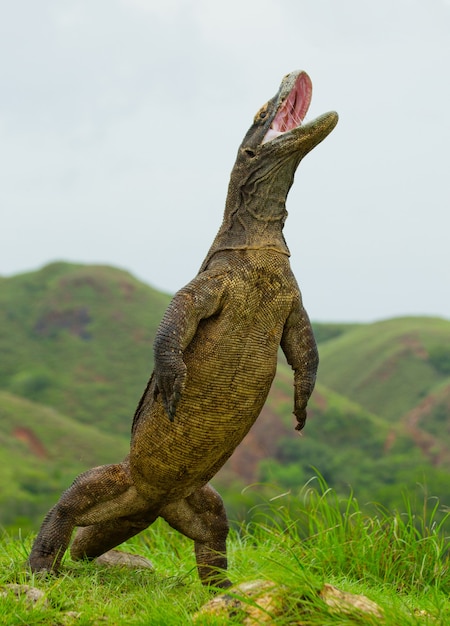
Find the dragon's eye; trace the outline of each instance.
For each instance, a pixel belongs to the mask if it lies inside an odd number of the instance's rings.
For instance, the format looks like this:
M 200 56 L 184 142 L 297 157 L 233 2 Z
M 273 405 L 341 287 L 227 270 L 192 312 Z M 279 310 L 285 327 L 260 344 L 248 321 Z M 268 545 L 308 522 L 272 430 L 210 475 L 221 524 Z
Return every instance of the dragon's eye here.
M 267 116 L 268 112 L 268 104 L 265 104 L 256 114 L 254 119 L 254 123 L 257 123 L 264 120 Z

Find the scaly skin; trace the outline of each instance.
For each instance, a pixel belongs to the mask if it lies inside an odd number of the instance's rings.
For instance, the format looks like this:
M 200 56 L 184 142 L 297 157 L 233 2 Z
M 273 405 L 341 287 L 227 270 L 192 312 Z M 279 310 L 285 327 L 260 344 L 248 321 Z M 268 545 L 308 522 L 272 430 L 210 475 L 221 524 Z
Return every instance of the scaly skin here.
M 229 525 L 221 498 L 208 483 L 252 426 L 261 411 L 275 374 L 278 349 L 280 344 L 294 372 L 294 410 L 300 431 L 306 421 L 306 407 L 314 386 L 319 359 L 309 319 L 303 307 L 300 292 L 289 265 L 289 253 L 282 232 L 286 215 L 285 202 L 297 167 L 302 158 L 331 132 L 337 122 L 337 113 L 330 112 L 305 125 L 298 125 L 309 105 L 311 84 L 306 74 L 294 71 L 283 79 L 278 94 L 259 111 L 240 148 L 231 176 L 223 223 L 197 276 L 175 295 L 162 320 L 154 343 L 155 369 L 134 416 L 130 453 L 122 463 L 94 468 L 79 476 L 46 516 L 28 559 L 33 571 L 57 570 L 75 527 L 79 527 L 71 547 L 73 558 L 96 558 L 148 527 L 158 516 L 163 518 L 174 528 L 194 540 L 199 576 L 204 584 L 225 587 L 231 584 L 226 575 L 226 539 Z

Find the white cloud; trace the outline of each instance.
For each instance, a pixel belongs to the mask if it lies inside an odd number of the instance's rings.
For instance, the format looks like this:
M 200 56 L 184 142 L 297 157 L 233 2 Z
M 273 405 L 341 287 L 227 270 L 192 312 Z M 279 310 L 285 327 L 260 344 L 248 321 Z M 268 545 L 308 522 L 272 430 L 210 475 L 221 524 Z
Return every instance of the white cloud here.
M 191 9 L 195 12 L 196 20 L 201 26 L 203 36 L 208 43 L 225 45 L 229 53 L 236 54 L 236 50 L 248 48 L 250 53 L 254 51 L 255 42 L 267 44 L 267 57 L 270 57 L 271 42 L 285 25 L 282 12 L 283 3 L 272 0 L 227 0 L 227 2 L 211 2 L 207 0 L 199 0 L 192 2 Z
M 221 220 L 229 174 L 239 142 L 260 105 L 275 93 L 282 75 L 295 68 L 306 68 L 315 84 L 311 116 L 332 108 L 338 110 L 341 122 L 331 136 L 302 162 L 288 204 L 287 238 L 308 308 L 316 319 L 367 319 L 401 313 L 432 312 L 450 316 L 446 285 L 450 254 L 445 238 L 449 230 L 447 168 L 450 131 L 447 112 L 450 90 L 446 75 L 450 60 L 450 7 L 441 0 L 380 0 L 376 4 L 352 0 L 230 0 L 221 4 L 209 1 L 81 0 L 26 0 L 8 4 L 7 15 L 0 23 L 0 209 L 3 219 L 0 231 L 0 274 L 22 271 L 60 257 L 122 265 L 158 287 L 173 291 L 189 280 L 196 271 Z M 418 282 L 425 297 L 417 297 Z
M 163 18 L 173 18 L 187 6 L 190 4 L 190 0 L 119 0 L 123 5 Z

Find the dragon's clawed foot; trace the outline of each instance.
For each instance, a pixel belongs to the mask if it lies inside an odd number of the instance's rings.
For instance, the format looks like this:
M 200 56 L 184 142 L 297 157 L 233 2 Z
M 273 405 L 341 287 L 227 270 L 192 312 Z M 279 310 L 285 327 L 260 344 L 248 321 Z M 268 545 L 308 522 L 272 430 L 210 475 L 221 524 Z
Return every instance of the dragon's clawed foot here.
M 155 371 L 155 399 L 158 394 L 161 394 L 163 404 L 170 420 L 173 421 L 175 416 L 176 410 L 185 386 L 186 376 L 186 366 L 182 360 L 175 368 L 174 366 Z

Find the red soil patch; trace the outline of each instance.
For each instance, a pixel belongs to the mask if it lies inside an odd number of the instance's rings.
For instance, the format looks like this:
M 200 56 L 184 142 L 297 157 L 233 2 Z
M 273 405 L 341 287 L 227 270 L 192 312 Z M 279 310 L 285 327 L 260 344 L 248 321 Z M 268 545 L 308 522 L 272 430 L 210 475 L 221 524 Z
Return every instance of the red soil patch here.
M 442 440 L 423 430 L 420 426 L 420 422 L 424 419 L 426 419 L 436 405 L 440 403 L 446 396 L 450 395 L 450 391 L 448 387 L 437 394 L 431 394 L 425 398 L 422 402 L 409 412 L 402 418 L 402 422 L 406 430 L 415 443 L 434 466 L 438 466 L 450 459 L 450 451 L 448 447 Z
M 43 444 L 32 430 L 28 428 L 22 427 L 16 427 L 13 431 L 13 435 L 16 439 L 25 443 L 28 447 L 31 453 L 35 456 L 41 459 L 48 459 L 49 455 L 46 450 Z

